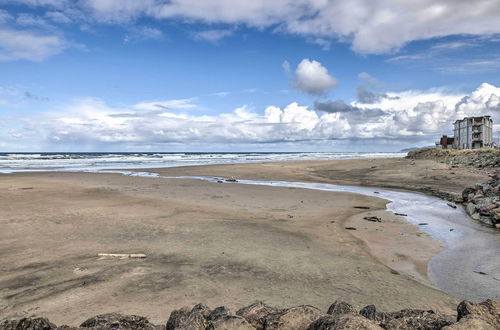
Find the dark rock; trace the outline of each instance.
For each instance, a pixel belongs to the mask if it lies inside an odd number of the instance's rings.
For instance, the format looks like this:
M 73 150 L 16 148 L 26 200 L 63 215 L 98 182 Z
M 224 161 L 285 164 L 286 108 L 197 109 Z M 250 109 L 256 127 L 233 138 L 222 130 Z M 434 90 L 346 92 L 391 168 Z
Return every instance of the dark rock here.
M 176 310 L 171 313 L 166 325 L 166 330 L 205 330 L 208 325 L 207 319 L 203 316 L 202 312 L 196 312 L 192 313 L 190 309 L 186 307 Z
M 348 303 L 343 301 L 335 301 L 328 309 L 327 314 L 332 315 L 349 314 L 353 314 L 357 313 L 354 307 Z
M 145 317 L 133 315 L 125 315 L 114 313 L 109 313 L 95 316 L 83 322 L 79 327 L 88 328 L 113 329 L 137 329 L 152 330 L 156 329 L 155 325 L 151 324 Z
M 260 301 L 258 301 L 250 305 L 242 308 L 237 311 L 236 314 L 244 318 L 253 326 L 258 330 L 264 329 L 265 318 L 271 314 L 280 312 L 281 310 L 271 307 Z
M 474 188 L 473 188 L 467 187 L 469 188 L 465 188 L 462 193 L 462 198 L 464 202 L 467 202 L 469 199 L 469 195 L 474 195 L 476 191 Z
M 304 305 L 283 310 L 279 312 L 268 315 L 265 320 L 264 325 L 264 330 L 303 330 L 307 329 L 310 324 L 326 314 L 314 307 L 306 305 Z
M 385 329 L 390 330 L 411 330 L 415 329 L 428 330 L 437 330 L 443 327 L 454 323 L 454 320 L 452 316 L 438 314 L 431 310 L 421 310 L 405 309 L 400 311 L 391 313 L 387 313 L 387 320 L 380 325 Z
M 0 322 L 0 330 L 51 330 L 56 329 L 56 325 L 50 322 L 47 318 L 39 317 L 25 317 L 17 319 L 5 319 Z
M 457 206 L 453 204 L 449 203 L 447 203 L 448 206 L 453 208 L 457 208 Z
M 221 306 L 216 308 L 209 314 L 207 319 L 210 321 L 216 320 L 224 316 L 231 315 L 231 314 L 230 310 L 226 307 L 225 306 Z
M 391 319 L 381 325 L 383 328 L 389 330 L 412 330 L 416 329 L 423 330 L 439 330 L 446 326 L 450 325 L 454 323 L 453 317 L 437 315 L 438 314 L 426 314 L 428 315 L 414 316 L 407 316 L 395 319 Z
M 388 314 L 386 313 L 377 311 L 375 306 L 373 305 L 369 305 L 360 310 L 359 314 L 370 320 L 372 320 L 378 323 L 382 323 L 388 320 Z
M 222 315 L 215 320 L 211 321 L 206 329 L 209 330 L 255 330 L 255 328 L 248 322 L 243 317 L 234 315 Z
M 330 315 L 322 317 L 310 324 L 307 330 L 335 330 L 348 329 L 371 330 L 376 330 L 383 329 L 375 322 L 367 319 L 360 315 L 352 314 L 344 314 L 342 315 L 332 316 Z
M 212 311 L 209 307 L 201 303 L 196 305 L 191 309 L 191 313 L 199 313 L 208 319 L 208 318 Z

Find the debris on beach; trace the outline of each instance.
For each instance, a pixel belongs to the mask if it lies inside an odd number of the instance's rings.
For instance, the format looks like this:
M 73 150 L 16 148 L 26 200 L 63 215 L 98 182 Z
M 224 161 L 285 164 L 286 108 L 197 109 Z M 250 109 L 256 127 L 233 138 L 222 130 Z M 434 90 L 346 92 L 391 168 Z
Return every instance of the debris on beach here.
M 482 275 L 489 275 L 487 273 L 480 271 L 472 271 L 475 273 Z
M 374 216 L 365 216 L 367 217 L 363 217 L 363 219 L 368 221 L 375 222 L 382 222 L 380 217 Z
M 130 254 L 112 253 L 98 253 L 98 255 L 97 256 L 101 258 L 118 258 L 122 259 L 135 258 L 140 258 L 138 259 L 146 258 L 146 255 L 144 254 Z
M 407 214 L 403 213 L 395 213 L 395 215 L 400 216 L 407 216 Z
M 380 194 L 380 192 L 376 191 L 373 192 L 376 194 Z
M 225 179 L 226 182 L 238 182 L 237 179 L 232 176 L 230 177 Z
M 424 222 L 422 223 L 417 224 L 420 226 L 424 226 L 429 224 Z
M 456 210 L 457 206 L 451 203 L 447 203 L 448 206 L 452 208 L 455 208 Z
M 353 227 L 345 227 L 346 230 L 357 230 L 357 228 Z
M 352 208 L 361 209 L 370 209 L 370 207 L 366 206 L 355 206 Z

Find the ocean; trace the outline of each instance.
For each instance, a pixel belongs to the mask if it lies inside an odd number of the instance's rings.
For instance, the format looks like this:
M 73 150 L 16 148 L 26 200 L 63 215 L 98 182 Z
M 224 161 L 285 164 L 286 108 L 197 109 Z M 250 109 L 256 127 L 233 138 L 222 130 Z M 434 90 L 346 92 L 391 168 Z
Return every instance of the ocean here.
M 316 152 L 296 152 L 270 153 L 266 152 L 258 153 L 253 152 L 249 153 L 240 152 L 236 153 L 197 153 L 193 152 L 179 153 L 153 153 L 148 152 L 126 153 L 116 153 L 0 153 L 0 173 L 47 171 L 95 172 L 113 169 L 133 169 L 156 168 L 183 166 L 246 163 L 273 162 L 311 160 L 321 160 L 371 158 L 404 157 L 407 153 L 367 152 L 359 152 L 355 153 L 341 152 L 320 153 Z

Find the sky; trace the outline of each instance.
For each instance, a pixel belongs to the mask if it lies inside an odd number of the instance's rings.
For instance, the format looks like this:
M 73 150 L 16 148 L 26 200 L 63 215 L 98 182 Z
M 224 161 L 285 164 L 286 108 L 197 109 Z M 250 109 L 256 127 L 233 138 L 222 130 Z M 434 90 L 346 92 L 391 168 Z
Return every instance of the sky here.
M 273 0 L 141 0 L 0 0 L 0 152 L 51 151 L 206 151 L 354 151 L 398 151 L 404 148 L 432 145 L 443 134 L 451 135 L 453 122 L 467 116 L 492 115 L 496 140 L 500 126 L 500 0 Z

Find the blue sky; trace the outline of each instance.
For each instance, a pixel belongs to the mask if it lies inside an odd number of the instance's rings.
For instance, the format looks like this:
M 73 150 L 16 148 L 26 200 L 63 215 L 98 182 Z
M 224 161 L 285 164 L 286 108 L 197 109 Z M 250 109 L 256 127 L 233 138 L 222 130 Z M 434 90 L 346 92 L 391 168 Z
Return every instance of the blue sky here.
M 410 4 L 387 0 L 367 1 L 316 1 L 310 0 L 240 1 L 149 0 L 145 1 L 81 0 L 0 0 L 0 151 L 118 151 L 145 150 L 168 151 L 227 151 L 396 151 L 405 147 L 432 144 L 440 134 L 450 132 L 452 122 L 462 116 L 489 114 L 500 124 L 500 74 L 500 3 L 492 1 L 417 1 Z

